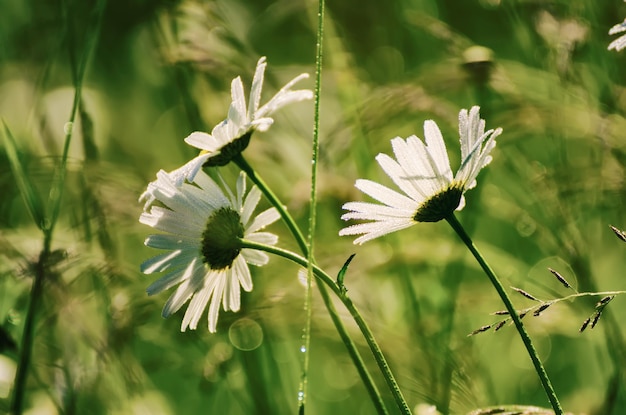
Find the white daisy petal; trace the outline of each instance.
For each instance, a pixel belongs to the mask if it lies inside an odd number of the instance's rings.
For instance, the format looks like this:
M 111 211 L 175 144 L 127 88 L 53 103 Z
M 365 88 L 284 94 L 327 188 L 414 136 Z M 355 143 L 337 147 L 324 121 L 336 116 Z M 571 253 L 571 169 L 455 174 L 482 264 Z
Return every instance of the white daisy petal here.
M 264 74 L 267 63 L 265 57 L 261 57 L 258 61 L 254 76 L 250 93 L 250 98 L 248 112 L 247 116 L 248 120 L 253 120 L 258 109 L 260 101 L 262 88 L 264 79 Z
M 364 234 L 353 242 L 356 244 L 361 244 L 365 242 L 387 234 L 413 226 L 415 222 L 407 220 L 398 220 L 394 221 L 369 222 L 350 226 L 341 230 L 339 233 L 340 236 L 351 235 L 355 235 Z
M 193 263 L 189 263 L 187 267 L 182 269 L 177 270 L 165 275 L 147 287 L 146 291 L 148 295 L 153 295 L 166 290 L 190 278 L 194 273 L 203 271 L 196 261 Z
M 219 150 L 218 142 L 215 137 L 209 134 L 202 132 L 197 131 L 192 133 L 187 137 L 183 140 L 188 144 L 196 148 L 210 152 L 214 152 Z
M 226 279 L 229 273 L 225 272 L 215 281 L 215 286 L 209 307 L 208 316 L 208 328 L 211 333 L 217 332 L 216 331 L 217 322 L 219 314 L 219 308 L 222 301 Z
M 302 74 L 294 78 L 278 91 L 266 104 L 259 108 L 263 86 L 265 69 L 267 65 L 266 58 L 262 56 L 257 63 L 247 104 L 241 77 L 236 77 L 231 83 L 231 103 L 228 111 L 227 118 L 216 124 L 210 134 L 202 132 L 194 132 L 184 140 L 187 144 L 210 153 L 207 160 L 210 166 L 227 164 L 234 155 L 232 143 L 257 130 L 262 132 L 268 130 L 274 122 L 272 114 L 286 105 L 314 98 L 311 90 L 292 90 L 293 85 L 308 77 L 308 74 Z M 230 146 L 227 151 L 221 152 L 226 146 Z M 245 149 L 245 144 L 243 148 L 237 147 L 238 151 Z
M 246 193 L 245 173 L 238 177 L 235 194 L 222 182 L 222 187 L 200 169 L 191 182 L 187 181 L 177 186 L 170 175 L 164 171 L 152 185 L 152 194 L 161 205 L 151 207 L 150 211 L 142 213 L 139 221 L 165 233 L 151 235 L 146 238 L 145 245 L 165 251 L 144 262 L 140 268 L 143 273 L 167 272 L 148 287 L 147 292 L 151 295 L 176 287 L 163 308 L 162 315 L 167 318 L 188 303 L 181 325 L 181 330 L 194 329 L 208 307 L 208 329 L 213 333 L 216 329 L 220 306 L 226 311 L 239 311 L 241 290 L 250 291 L 253 285 L 248 264 L 260 266 L 266 264 L 269 259 L 266 253 L 249 249 L 238 250 L 232 246 L 239 241 L 239 230 L 242 225 L 244 235 L 252 241 L 272 245 L 277 242 L 278 237 L 270 232 L 257 232 L 277 220 L 279 216 L 275 208 L 271 208 L 254 217 L 254 210 L 260 199 L 260 191 L 255 187 Z M 232 221 L 232 225 L 224 226 L 221 221 Z
M 269 256 L 265 253 L 261 251 L 252 250 L 248 249 L 242 249 L 241 254 L 243 256 L 247 263 L 257 266 L 261 266 L 266 265 L 269 261 Z
M 626 35 L 622 35 L 622 36 L 611 42 L 608 47 L 608 50 L 615 50 L 619 52 L 626 47 Z M 608 35 L 614 35 L 626 31 L 626 18 L 624 22 L 614 25 L 609 31 Z
M 246 292 L 250 292 L 253 288 L 253 284 L 250 271 L 246 264 L 246 258 L 237 257 L 233 264 L 233 269 L 241 286 Z M 259 253 L 265 255 L 264 252 L 246 249 L 246 251 Z M 232 309 L 236 312 L 237 310 Z
M 207 285 L 195 292 L 188 306 L 183 318 L 181 325 L 181 331 L 185 331 L 187 327 L 193 330 L 197 328 L 197 325 L 202 316 L 207 304 L 211 297 L 214 287 L 217 282 L 217 278 L 211 279 L 208 277 L 209 282 Z
M 272 207 L 268 209 L 257 215 L 254 219 L 248 226 L 246 230 L 246 235 L 253 233 L 273 223 L 279 219 L 280 215 L 276 209 Z
M 252 213 L 256 207 L 260 200 L 261 196 L 261 191 L 254 185 L 247 196 L 243 205 L 241 214 L 242 222 L 244 226 L 248 224 Z
M 461 153 L 461 165 L 457 173 L 453 175 L 443 137 L 439 128 L 434 121 L 428 120 L 424 123 L 424 141 L 413 135 L 405 140 L 399 137 L 392 139 L 391 143 L 395 159 L 385 154 L 376 155 L 377 162 L 403 194 L 370 180 L 358 179 L 354 186 L 380 203 L 358 202 L 348 202 L 342 206 L 347 212 L 340 217 L 344 220 L 361 220 L 366 222 L 348 226 L 340 231 L 338 235 L 361 235 L 353 241 L 357 245 L 395 231 L 409 227 L 418 222 L 435 222 L 448 217 L 455 210 L 461 210 L 465 205 L 464 191 L 475 187 L 477 174 L 492 160 L 491 152 L 496 144 L 495 138 L 503 132 L 500 128 L 485 132 L 485 121 L 480 118 L 479 107 L 475 106 L 468 110 L 464 109 L 459 112 L 459 129 Z
M 440 130 L 435 122 L 431 120 L 427 120 L 424 124 L 424 132 L 425 140 L 428 150 L 428 154 L 432 156 L 433 165 L 436 169 L 435 173 L 439 177 L 444 178 L 444 184 L 450 183 L 452 179 L 452 173 L 448 156 L 443 137 Z
M 278 236 L 274 234 L 267 232 L 255 232 L 245 236 L 248 240 L 259 243 L 267 245 L 272 245 L 276 244 L 278 240 Z
M 387 205 L 395 208 L 408 210 L 413 208 L 417 208 L 418 204 L 416 201 L 375 182 L 364 179 L 360 179 L 356 181 L 355 187 L 357 188 L 371 197 Z
M 242 80 L 239 76 L 231 82 L 231 95 L 232 101 L 229 109 L 227 122 L 235 126 L 244 125 L 247 121 L 246 104 Z

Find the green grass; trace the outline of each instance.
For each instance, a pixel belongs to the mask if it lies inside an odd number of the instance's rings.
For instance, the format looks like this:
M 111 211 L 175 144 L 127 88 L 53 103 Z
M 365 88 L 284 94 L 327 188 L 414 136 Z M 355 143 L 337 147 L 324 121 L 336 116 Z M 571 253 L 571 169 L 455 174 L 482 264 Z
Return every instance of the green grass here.
M 48 202 L 65 144 L 64 124 L 70 119 L 81 59 L 88 54 L 80 106 L 68 152 L 67 167 L 34 334 L 35 339 L 24 407 L 62 414 L 294 414 L 297 410 L 305 292 L 297 277 L 298 267 L 280 258 L 253 270 L 254 290 L 243 295 L 240 313 L 220 313 L 218 333 L 179 331 L 182 312 L 163 321 L 159 313 L 168 295 L 147 296 L 144 289 L 156 278 L 139 273 L 139 263 L 155 253 L 142 243 L 151 230 L 137 222 L 142 206 L 137 199 L 159 169 L 174 170 L 197 153 L 182 141 L 193 130 L 208 131 L 228 113 L 230 81 L 240 74 L 248 89 L 258 57 L 269 57 L 263 101 L 299 72 L 315 73 L 316 1 L 106 2 L 100 33 L 91 48 L 89 34 L 94 32 L 95 4 L 68 0 L 57 3 L 5 2 L 0 6 L 0 114 L 13 140 L 0 142 L 0 411 L 8 411 L 13 374 L 18 361 L 29 297 L 43 245 L 42 232 L 32 219 L 54 212 Z M 549 273 L 548 266 L 560 271 L 578 291 L 626 290 L 622 273 L 626 247 L 608 227 L 626 228 L 625 54 L 607 51 L 609 28 L 626 16 L 623 2 L 410 1 L 381 2 L 327 2 L 320 121 L 315 259 L 331 275 L 336 275 L 350 254 L 357 253 L 345 275 L 344 285 L 380 343 L 411 409 L 422 403 L 436 405 L 442 413 L 460 414 L 495 405 L 549 405 L 513 326 L 466 337 L 473 329 L 499 321 L 489 313 L 504 309 L 495 292 L 451 229 L 443 223 L 423 224 L 359 246 L 338 235 L 342 203 L 364 197 L 353 186 L 358 177 L 389 183 L 373 158 L 380 152 L 391 153 L 390 138 L 422 133 L 423 120 L 434 119 L 443 131 L 454 166 L 458 166 L 457 111 L 478 104 L 489 128 L 503 127 L 491 164 L 479 175 L 477 188 L 467 193 L 467 207 L 457 215 L 506 287 L 516 286 L 545 300 L 572 294 Z M 626 408 L 622 316 L 626 311 L 626 300 L 617 295 L 593 331 L 577 332 L 600 298 L 563 302 L 524 320 L 565 410 L 574 413 L 621 414 Z M 307 229 L 314 111 L 312 101 L 281 109 L 268 133 L 256 133 L 244 155 L 290 210 L 301 229 Z M 313 291 L 307 413 L 376 413 L 318 293 Z M 392 414 L 397 408 L 356 326 L 340 302 L 334 302 Z M 251 351 L 240 350 L 230 328 L 242 318 L 253 320 L 263 331 L 261 346 Z M 489 77 L 481 78 L 481 69 L 463 54 L 473 44 L 492 50 Z M 270 227 L 280 235 L 280 245 L 297 253 L 299 247 L 283 224 Z M 519 310 L 533 303 L 510 291 Z M 231 184 L 238 173 L 233 164 L 222 170 Z

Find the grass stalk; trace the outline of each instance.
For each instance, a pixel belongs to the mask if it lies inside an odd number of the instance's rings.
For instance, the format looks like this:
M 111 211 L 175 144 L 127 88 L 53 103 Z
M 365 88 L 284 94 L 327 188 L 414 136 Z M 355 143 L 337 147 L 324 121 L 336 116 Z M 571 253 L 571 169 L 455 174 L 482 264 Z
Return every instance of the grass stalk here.
M 468 234 L 455 216 L 451 213 L 446 219 L 473 255 L 485 273 L 496 290 L 510 315 L 523 342 L 528 352 L 536 372 L 539 377 L 545 392 L 556 415 L 563 415 L 563 410 L 548 376 L 529 335 L 524 326 L 506 291 L 497 276 L 485 260 L 476 247 Z

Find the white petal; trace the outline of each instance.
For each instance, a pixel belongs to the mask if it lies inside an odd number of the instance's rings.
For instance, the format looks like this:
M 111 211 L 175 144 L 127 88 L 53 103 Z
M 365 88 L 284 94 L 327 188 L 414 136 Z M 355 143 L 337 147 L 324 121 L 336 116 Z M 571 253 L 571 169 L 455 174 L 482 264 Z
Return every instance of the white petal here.
M 217 320 L 218 322 L 219 308 L 223 297 L 226 280 L 224 272 L 221 272 L 218 278 L 215 279 L 215 286 L 212 298 L 209 306 L 208 317 L 208 328 L 210 332 L 214 333 L 216 330 Z
M 247 123 L 247 118 L 245 97 L 243 88 L 243 84 L 240 77 L 236 77 L 231 84 L 231 94 L 232 100 L 228 115 L 228 120 L 234 124 L 234 126 L 240 126 Z M 231 137 L 231 139 L 238 138 L 236 137 Z
M 240 287 L 238 277 L 235 268 L 237 261 L 236 261 L 230 269 L 226 270 L 225 283 L 224 291 L 222 301 L 223 309 L 226 311 L 239 311 L 240 305 Z
M 356 219 L 351 215 L 368 215 L 373 219 L 379 217 L 383 219 L 390 218 L 405 218 L 414 216 L 416 209 L 400 209 L 392 207 L 376 204 L 364 202 L 349 202 L 343 205 L 343 209 L 352 211 L 345 213 L 342 217 L 342 219 Z
M 261 57 L 258 61 L 252 83 L 249 100 L 249 104 L 247 118 L 249 120 L 253 120 L 258 109 L 260 101 L 262 89 L 264 78 L 264 72 L 267 64 L 265 57 Z
M 251 276 L 250 271 L 246 263 L 245 259 L 240 256 L 236 258 L 233 264 L 233 270 L 236 274 L 238 283 L 243 287 L 246 292 L 252 291 L 253 285 Z M 237 309 L 231 308 L 231 310 L 236 311 L 238 310 L 238 306 Z
M 182 282 L 168 300 L 164 306 L 162 312 L 162 316 L 166 318 L 180 309 L 203 284 L 206 272 L 203 268 L 198 267 L 194 267 L 190 265 L 185 271 L 185 277 Z
M 241 221 L 245 228 L 246 227 L 254 210 L 259 202 L 261 197 L 261 191 L 254 185 L 248 194 L 245 199 L 241 213 Z
M 204 132 L 197 131 L 192 133 L 184 139 L 186 143 L 196 148 L 210 152 L 214 152 L 218 151 L 221 147 L 220 143 L 211 135 Z
M 442 176 L 446 179 L 446 183 L 450 183 L 453 178 L 447 151 L 443 137 L 440 130 L 435 122 L 431 120 L 427 120 L 424 124 L 424 134 L 428 152 L 432 157 L 436 169 L 436 173 L 438 176 Z
M 256 130 L 261 132 L 265 132 L 266 131 L 273 125 L 274 121 L 272 118 L 266 117 L 262 117 L 264 118 L 258 118 L 252 121 L 251 126 L 252 127 Z
M 274 245 L 278 242 L 278 237 L 274 234 L 267 232 L 256 232 L 245 236 L 248 240 L 259 243 L 267 245 Z
M 261 266 L 266 265 L 269 261 L 269 256 L 264 252 L 256 250 L 250 249 L 242 249 L 240 254 L 241 254 L 247 263 L 257 266 Z
M 246 191 L 246 174 L 242 171 L 239 175 L 236 184 L 236 197 L 234 207 L 233 205 L 234 210 L 241 214 L 242 209 L 243 205 L 243 201 L 244 195 Z
M 416 209 L 419 203 L 405 196 L 378 183 L 365 179 L 358 179 L 356 182 L 355 187 L 371 197 L 387 205 L 400 209 Z
M 402 159 L 400 163 L 385 154 L 378 154 L 375 159 L 385 172 L 400 189 L 413 200 L 419 203 L 433 193 L 438 186 L 432 185 L 434 174 L 432 170 L 427 173 L 418 172 L 417 170 L 411 170 L 407 164 L 402 165 Z M 400 144 L 405 147 L 406 145 L 402 139 L 395 144 Z M 393 151 L 398 153 L 400 150 L 396 145 Z
M 609 30 L 608 34 L 611 35 L 612 35 L 626 31 L 626 20 L 625 18 L 624 22 L 615 25 Z
M 393 221 L 369 222 L 354 225 L 341 229 L 339 233 L 340 236 L 351 235 L 357 235 L 362 234 L 364 235 L 354 240 L 354 244 L 360 244 L 384 235 L 407 228 L 415 224 L 417 222 L 406 220 L 397 220 Z
M 249 235 L 273 223 L 280 218 L 280 215 L 276 209 L 272 207 L 264 211 L 255 217 L 254 219 L 246 229 L 244 234 Z
M 147 287 L 146 291 L 148 295 L 153 295 L 168 289 L 182 282 L 187 280 L 196 273 L 204 273 L 204 265 L 199 261 L 191 261 L 187 267 L 170 273 L 163 276 Z
M 187 216 L 154 205 L 151 209 L 150 213 L 141 213 L 139 222 L 151 226 L 155 229 L 189 238 L 195 238 L 202 234 L 202 223 L 197 220 L 197 218 Z
M 181 326 L 181 331 L 185 331 L 187 327 L 193 330 L 195 330 L 199 321 L 202 316 L 208 302 L 211 296 L 214 284 L 209 283 L 194 294 L 189 304 L 182 321 Z
M 312 99 L 314 94 L 309 90 L 304 90 L 290 91 L 291 87 L 301 80 L 309 77 L 307 73 L 302 73 L 288 83 L 267 103 L 258 110 L 255 115 L 255 118 L 259 118 L 271 115 L 274 112 L 287 104 Z

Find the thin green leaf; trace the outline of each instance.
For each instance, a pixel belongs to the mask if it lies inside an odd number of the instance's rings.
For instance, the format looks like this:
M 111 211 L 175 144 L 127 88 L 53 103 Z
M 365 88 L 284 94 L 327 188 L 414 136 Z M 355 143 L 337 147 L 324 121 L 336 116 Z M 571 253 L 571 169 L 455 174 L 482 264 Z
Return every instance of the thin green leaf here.
M 346 274 L 348 267 L 355 256 L 357 254 L 351 254 L 349 258 L 347 259 L 342 267 L 338 273 L 336 282 L 342 292 L 345 293 L 347 290 L 344 285 L 345 274 Z
M 22 162 L 19 157 L 15 140 L 5 122 L 3 120 L 4 132 L 4 138 L 5 146 L 10 166 L 16 181 L 20 193 L 25 203 L 27 208 L 37 227 L 42 230 L 45 222 L 44 208 L 41 200 L 24 168 Z

